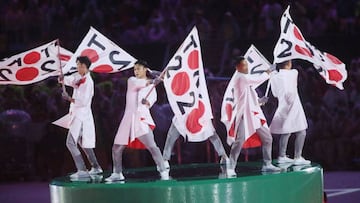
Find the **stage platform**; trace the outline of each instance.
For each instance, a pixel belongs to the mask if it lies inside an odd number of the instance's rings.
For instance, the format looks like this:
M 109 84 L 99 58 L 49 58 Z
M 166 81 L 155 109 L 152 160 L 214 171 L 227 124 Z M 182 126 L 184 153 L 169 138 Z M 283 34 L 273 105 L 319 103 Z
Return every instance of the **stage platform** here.
M 110 171 L 100 175 L 90 177 L 92 178 L 81 180 L 70 180 L 69 176 L 57 178 L 50 183 L 51 203 L 90 203 L 94 202 L 105 203 L 122 203 L 127 202 L 136 203 L 147 202 L 166 203 L 170 202 L 175 203 L 180 202 L 233 203 L 307 203 L 322 203 L 323 191 L 323 171 L 320 165 L 314 163 L 310 165 L 298 166 L 283 165 L 284 171 L 277 173 L 263 173 L 260 171 L 261 163 L 255 162 L 238 163 L 236 171 L 238 175 L 232 178 L 227 178 L 221 172 L 219 164 L 201 164 L 179 165 L 172 166 L 170 173 L 172 180 L 161 180 L 156 171 L 155 167 L 132 169 L 124 170 L 125 181 L 113 183 L 105 183 L 103 179 L 110 175 Z

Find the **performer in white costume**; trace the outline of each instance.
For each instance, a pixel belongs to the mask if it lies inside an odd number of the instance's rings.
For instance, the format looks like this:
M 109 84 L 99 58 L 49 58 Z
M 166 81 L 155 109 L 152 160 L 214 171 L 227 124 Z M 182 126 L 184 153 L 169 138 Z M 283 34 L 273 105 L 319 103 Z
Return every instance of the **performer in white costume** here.
M 272 121 L 270 125 L 270 130 L 272 134 L 280 134 L 280 136 L 278 164 L 287 163 L 292 163 L 296 165 L 310 164 L 311 162 L 302 158 L 302 150 L 304 145 L 306 134 L 306 130 L 308 126 L 304 111 L 298 93 L 297 84 L 298 76 L 298 72 L 296 69 L 292 69 L 292 61 L 286 61 L 276 65 L 279 71 L 279 72 L 270 79 L 272 93 L 278 100 L 278 105 Z M 295 146 L 294 159 L 288 158 L 286 155 L 286 151 L 289 138 L 292 133 L 296 134 Z
M 110 177 L 104 179 L 109 182 L 119 181 L 125 179 L 122 172 L 123 171 L 122 162 L 122 155 L 124 150 L 128 144 L 136 139 L 140 140 L 150 152 L 155 162 L 156 163 L 162 179 L 169 179 L 169 171 L 166 171 L 160 150 L 154 140 L 154 135 L 152 130 L 155 126 L 154 122 L 150 113 L 151 106 L 156 102 L 157 98 L 156 90 L 152 91 L 145 101 L 146 95 L 153 86 L 153 85 L 146 75 L 148 68 L 146 61 L 136 61 L 134 68 L 135 77 L 131 77 L 128 79 L 127 86 L 126 102 L 125 111 L 116 135 L 112 151 L 113 161 L 113 172 Z
M 271 163 L 272 159 L 271 157 L 272 147 L 272 137 L 269 129 L 266 123 L 261 123 L 261 120 L 266 121 L 259 103 L 257 94 L 255 88 L 265 82 L 269 77 L 270 70 L 259 75 L 252 75 L 248 74 L 248 63 L 242 55 L 236 58 L 235 64 L 237 72 L 234 90 L 234 97 L 238 99 L 236 106 L 237 110 L 235 129 L 236 135 L 235 141 L 232 144 L 229 158 L 230 160 L 230 165 L 227 171 L 227 176 L 234 176 L 236 175 L 235 171 L 237 160 L 241 151 L 242 147 L 245 142 L 245 138 L 257 133 L 261 139 L 262 145 L 263 162 L 262 171 L 267 172 L 274 172 L 282 170 Z
M 70 152 L 77 168 L 77 172 L 69 176 L 72 178 L 84 178 L 89 177 L 89 175 L 101 173 L 103 172 L 97 160 L 93 150 L 96 142 L 95 137 L 95 129 L 93 116 L 91 108 L 92 99 L 94 92 L 94 84 L 89 71 L 89 67 L 91 63 L 88 57 L 84 56 L 79 56 L 76 61 L 78 73 L 70 76 L 63 77 L 59 77 L 59 82 L 74 88 L 72 97 L 64 93 L 62 97 L 71 102 L 69 111 L 70 119 L 70 125 L 66 143 L 66 145 Z M 80 145 L 87 156 L 92 167 L 90 171 L 88 172 L 81 154 L 78 148 L 77 144 Z

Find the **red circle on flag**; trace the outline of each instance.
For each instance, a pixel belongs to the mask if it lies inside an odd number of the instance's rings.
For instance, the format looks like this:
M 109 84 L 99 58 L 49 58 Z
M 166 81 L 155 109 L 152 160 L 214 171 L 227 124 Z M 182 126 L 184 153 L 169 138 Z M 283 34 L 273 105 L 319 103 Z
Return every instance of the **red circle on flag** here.
M 113 70 L 112 66 L 105 64 L 101 64 L 103 65 L 96 66 L 95 69 L 94 67 L 92 71 L 94 72 L 101 73 L 108 73 L 113 71 Z
M 232 105 L 229 103 L 227 103 L 225 107 L 226 108 L 226 112 L 228 119 L 228 121 L 230 121 L 232 116 Z
M 307 56 L 312 57 L 312 54 L 311 53 L 307 48 L 301 47 L 298 45 L 296 45 L 295 48 L 296 51 L 300 54 Z
M 333 81 L 337 82 L 341 81 L 343 77 L 341 73 L 339 71 L 335 70 L 328 70 L 329 78 L 332 82 Z
M 199 54 L 198 50 L 193 50 L 188 56 L 188 64 L 189 68 L 193 70 L 199 68 Z
M 87 56 L 93 64 L 95 62 L 99 59 L 99 57 L 97 53 L 96 50 L 92 49 L 85 49 L 81 52 L 81 56 Z
M 328 53 L 325 53 L 326 57 L 332 61 L 332 63 L 336 64 L 337 65 L 343 64 L 343 62 L 341 61 L 336 57 Z
M 296 38 L 302 41 L 304 40 L 302 35 L 297 27 L 298 26 L 294 26 L 294 30 L 293 31 Z
M 174 77 L 171 84 L 171 88 L 174 94 L 178 96 L 180 96 L 184 94 L 189 90 L 190 86 L 190 80 L 188 74 L 185 72 L 178 72 Z
M 198 108 L 193 109 L 188 116 L 186 122 L 186 126 L 189 131 L 190 132 L 194 134 L 199 132 L 202 128 L 203 127 L 199 122 L 199 120 L 203 115 L 205 111 L 205 107 L 203 103 L 200 101 L 199 100 L 199 104 Z
M 59 56 L 60 60 L 65 61 L 69 61 L 71 57 L 72 56 L 61 54 Z
M 33 64 L 39 61 L 40 59 L 40 53 L 36 51 L 33 51 L 29 53 L 24 56 L 23 60 L 25 64 Z
M 37 77 L 39 74 L 39 72 L 37 68 L 33 67 L 25 67 L 20 69 L 16 72 L 15 76 L 17 80 L 22 81 L 30 81 Z

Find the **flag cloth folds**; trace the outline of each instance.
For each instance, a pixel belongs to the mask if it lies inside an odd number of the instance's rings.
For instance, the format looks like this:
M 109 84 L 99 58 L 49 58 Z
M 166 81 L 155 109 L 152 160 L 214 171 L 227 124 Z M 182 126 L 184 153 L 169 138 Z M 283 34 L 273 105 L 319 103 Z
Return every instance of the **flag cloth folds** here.
M 89 67 L 92 72 L 105 73 L 110 73 L 119 72 L 133 67 L 136 59 L 129 54 L 121 48 L 98 31 L 91 26 L 88 32 L 69 61 L 63 69 L 64 74 L 71 74 L 77 71 L 76 68 L 76 58 L 79 56 L 88 56 L 92 63 L 90 67 Z
M 72 56 L 72 52 L 69 51 L 61 47 L 59 47 L 58 40 L 55 40 L 43 45 L 24 52 L 1 60 L 0 63 L 0 85 L 12 84 L 15 85 L 26 85 L 38 82 L 44 80 L 49 77 L 54 76 L 60 75 L 60 63 L 63 67 Z
M 191 142 L 199 142 L 205 140 L 215 132 L 212 123 L 213 117 L 205 77 L 201 51 L 201 47 L 198 32 L 196 27 L 194 27 L 169 62 L 166 68 L 166 72 L 164 76 L 164 84 L 169 103 L 174 113 L 173 123 L 181 134 Z
M 302 34 L 300 30 L 295 24 L 292 19 L 289 13 L 289 5 L 282 16 L 280 23 L 281 29 L 281 33 L 273 52 L 274 58 L 274 63 L 279 63 L 283 62 L 287 60 L 296 59 L 301 59 L 306 60 L 313 64 L 318 73 L 324 78 L 327 83 L 335 86 L 340 89 L 343 89 L 343 84 L 347 77 L 347 72 L 345 68 L 345 64 L 336 57 L 328 53 L 321 51 L 306 41 Z
M 267 126 L 265 117 L 262 112 L 259 112 L 259 109 L 252 106 L 253 102 L 249 102 L 245 99 L 241 101 L 234 96 L 236 76 L 237 73 L 236 70 L 228 84 L 223 98 L 221 110 L 221 120 L 226 127 L 227 133 L 227 142 L 229 146 L 234 142 L 236 138 L 236 134 L 239 122 L 240 121 L 236 121 L 238 115 L 244 115 L 243 118 L 246 119 L 250 119 L 249 121 L 245 121 L 245 140 L 243 148 L 249 148 L 261 146 L 261 142 L 260 138 L 253 129 L 250 129 L 248 124 L 250 123 L 251 118 L 259 119 L 262 125 Z M 251 45 L 247 51 L 244 56 L 248 63 L 249 74 L 254 75 L 256 77 L 264 72 L 270 68 L 270 64 L 266 58 L 258 51 L 254 45 Z

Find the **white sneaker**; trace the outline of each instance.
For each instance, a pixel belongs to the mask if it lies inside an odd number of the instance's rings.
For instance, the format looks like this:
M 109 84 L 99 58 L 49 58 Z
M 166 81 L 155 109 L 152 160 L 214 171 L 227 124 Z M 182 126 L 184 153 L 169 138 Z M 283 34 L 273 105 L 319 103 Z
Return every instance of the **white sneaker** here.
M 170 171 L 170 166 L 168 161 L 166 160 L 164 160 L 164 166 L 167 171 Z M 158 172 L 160 172 L 160 167 L 158 166 L 156 167 Z
M 77 172 L 70 175 L 70 178 L 73 179 L 86 178 L 90 178 L 90 176 L 88 172 L 89 171 L 85 171 L 82 170 L 78 171 Z
M 169 170 L 165 170 L 165 171 L 160 172 L 161 180 L 169 180 Z
M 164 161 L 164 165 L 166 170 L 170 171 L 170 166 L 168 161 Z
M 280 172 L 282 169 L 271 164 L 264 164 L 262 167 L 261 171 L 264 172 Z
M 102 173 L 103 171 L 101 167 L 95 168 L 93 166 L 89 172 L 90 175 L 94 175 Z
M 104 180 L 107 182 L 113 182 L 120 181 L 125 179 L 125 177 L 124 177 L 122 172 L 118 173 L 112 173 L 111 176 L 110 176 Z
M 298 157 L 300 158 L 295 158 L 294 161 L 294 165 L 306 165 L 311 164 L 311 161 L 307 160 L 302 157 Z
M 290 163 L 294 162 L 294 160 L 290 158 L 289 158 L 286 156 L 279 156 L 277 162 L 279 164 Z
M 226 173 L 227 177 L 236 177 L 237 175 L 234 169 L 226 169 Z

